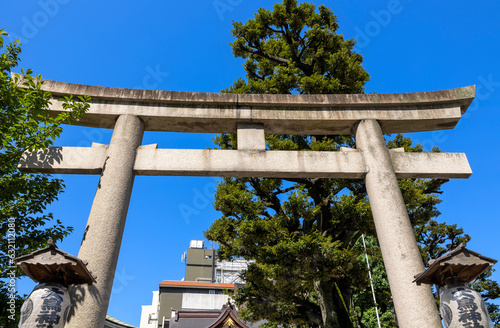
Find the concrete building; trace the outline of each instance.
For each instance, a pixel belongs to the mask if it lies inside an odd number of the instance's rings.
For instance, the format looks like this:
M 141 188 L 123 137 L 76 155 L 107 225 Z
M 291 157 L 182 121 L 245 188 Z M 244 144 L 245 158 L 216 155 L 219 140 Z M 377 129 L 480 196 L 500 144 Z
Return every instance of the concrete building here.
M 228 303 L 229 297 L 224 290 L 234 290 L 242 281 L 239 275 L 248 265 L 248 261 L 240 259 L 233 261 L 217 261 L 215 250 L 206 248 L 202 240 L 191 240 L 189 249 L 181 257 L 186 266 L 185 280 L 181 281 L 164 281 L 159 284 L 159 290 L 153 292 L 152 304 L 143 306 L 141 317 L 140 328 L 164 328 L 169 327 L 169 322 L 171 318 L 178 316 L 179 311 L 183 311 L 181 316 L 194 311 L 198 312 L 215 311 L 219 315 L 223 306 Z
M 171 317 L 175 317 L 179 311 L 192 310 L 220 310 L 228 302 L 229 296 L 224 294 L 224 290 L 234 290 L 235 284 L 221 284 L 200 282 L 174 281 L 163 281 L 159 287 L 158 328 L 164 328 L 169 327 L 168 323 Z
M 158 328 L 158 319 L 159 297 L 159 291 L 153 291 L 152 305 L 146 305 L 142 306 L 141 316 L 140 323 L 140 328 Z
M 216 263 L 215 254 L 215 250 L 210 250 L 205 248 L 203 240 L 193 240 L 190 242 L 190 246 L 186 253 L 184 253 L 182 259 L 186 264 L 186 272 L 185 281 L 197 281 L 214 282 L 214 275 Z
M 249 261 L 242 259 L 236 259 L 232 261 L 221 261 L 217 260 L 215 250 L 206 249 L 202 240 L 192 240 L 190 243 L 190 248 L 182 255 L 182 261 L 186 263 L 186 281 L 199 281 L 220 283 L 227 284 L 244 283 L 239 274 L 248 267 Z

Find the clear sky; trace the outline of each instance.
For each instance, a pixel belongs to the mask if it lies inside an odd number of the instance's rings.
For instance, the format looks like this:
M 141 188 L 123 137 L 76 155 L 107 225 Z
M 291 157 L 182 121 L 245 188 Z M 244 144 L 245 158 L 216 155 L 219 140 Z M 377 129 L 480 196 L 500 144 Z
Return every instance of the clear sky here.
M 358 51 L 365 57 L 364 66 L 371 76 L 365 92 L 389 93 L 429 91 L 476 85 L 476 99 L 457 127 L 450 131 L 413 134 L 414 141 L 422 142 L 428 150 L 435 145 L 447 152 L 466 152 L 474 174 L 467 180 L 453 180 L 445 185 L 440 220 L 461 225 L 472 238 L 469 248 L 492 258 L 500 259 L 499 237 L 500 225 L 497 209 L 500 178 L 498 173 L 500 101 L 500 3 L 496 0 L 470 1 L 340 0 L 324 2 L 336 13 L 344 38 L 358 38 Z M 181 91 L 220 92 L 243 74 L 242 60 L 233 57 L 228 43 L 234 41 L 230 32 L 232 20 L 247 21 L 259 7 L 271 8 L 274 1 L 227 0 L 159 1 L 155 0 L 137 1 L 124 0 L 106 1 L 45 0 L 35 1 L 1 0 L 0 5 L 0 26 L 22 41 L 22 68 L 31 68 L 46 79 L 103 86 Z M 217 178 L 136 177 L 111 300 L 108 314 L 128 323 L 139 326 L 141 305 L 151 304 L 152 292 L 162 280 L 181 280 L 184 275 L 184 265 L 180 260 L 191 239 L 203 239 L 202 233 L 219 214 L 212 209 L 213 191 Z M 50 209 L 58 219 L 75 228 L 74 233 L 58 246 L 73 255 L 77 254 L 98 181 L 98 176 L 57 176 L 65 179 L 66 191 Z M 158 143 L 160 148 L 205 148 L 213 146 L 211 142 L 212 135 L 189 135 L 147 132 L 143 144 Z M 70 126 L 56 145 L 89 147 L 92 142 L 109 143 L 112 131 Z M 35 284 L 23 278 L 19 284 L 21 292 L 28 293 Z

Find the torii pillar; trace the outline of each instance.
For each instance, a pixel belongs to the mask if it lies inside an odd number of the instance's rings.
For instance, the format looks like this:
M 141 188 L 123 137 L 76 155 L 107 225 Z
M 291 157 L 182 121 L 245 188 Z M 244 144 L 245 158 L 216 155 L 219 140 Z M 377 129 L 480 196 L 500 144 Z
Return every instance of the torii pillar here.
M 431 303 L 434 299 L 430 288 L 422 289 L 413 282 L 412 273 L 425 270 L 415 236 L 390 157 L 380 126 L 376 120 L 362 120 L 358 125 L 356 131 L 356 146 L 362 152 L 368 171 L 365 177 L 366 187 L 380 247 L 390 286 L 394 304 L 398 304 L 396 311 L 399 327 L 442 327 L 435 304 Z M 423 316 L 422 313 L 434 315 Z
M 66 327 L 103 327 L 105 322 L 107 310 L 111 294 L 123 234 L 135 175 L 134 168 L 137 150 L 143 139 L 144 125 L 139 117 L 131 115 L 122 115 L 117 118 L 102 170 L 101 175 L 84 234 L 78 257 L 89 262 L 89 267 L 97 278 L 97 284 L 89 286 L 80 285 L 72 289 L 73 299 L 83 299 L 84 303 L 75 303 L 75 315 L 70 318 Z
M 414 276 L 422 271 L 424 267 L 397 180 L 401 178 L 468 178 L 472 173 L 465 155 L 460 153 L 407 153 L 386 149 L 383 133 L 413 132 L 451 129 L 456 125 L 474 98 L 475 87 L 416 93 L 357 95 L 251 95 L 195 93 L 109 88 L 45 81 L 44 88 L 56 97 L 87 94 L 94 99 L 90 109 L 77 124 L 91 127 L 114 128 L 110 146 L 93 144 L 92 148 L 70 147 L 52 147 L 44 152 L 25 154 L 19 166 L 23 170 L 36 170 L 41 173 L 102 174 L 79 254 L 96 276 L 97 283 L 89 289 L 76 289 L 76 295 L 81 297 L 67 327 L 74 328 L 86 327 L 103 328 L 105 320 L 133 183 L 134 175 L 221 176 L 253 177 L 365 179 L 367 190 L 400 328 L 442 328 L 430 287 L 412 284 Z M 238 133 L 238 150 L 157 149 L 156 145 L 140 146 L 144 130 L 159 131 L 215 133 Z M 354 134 L 357 148 L 338 152 L 288 151 L 266 151 L 264 134 L 302 134 L 309 135 Z M 65 110 L 59 102 L 54 102 L 50 110 L 57 113 Z

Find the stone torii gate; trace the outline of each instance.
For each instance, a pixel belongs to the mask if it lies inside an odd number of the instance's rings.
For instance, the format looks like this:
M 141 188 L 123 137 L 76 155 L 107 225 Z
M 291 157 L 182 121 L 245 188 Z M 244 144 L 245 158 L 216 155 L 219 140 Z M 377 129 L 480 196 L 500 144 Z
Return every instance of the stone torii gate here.
M 433 92 L 353 95 L 281 95 L 233 94 L 177 92 L 112 88 L 46 81 L 43 87 L 56 97 L 88 94 L 93 100 L 89 110 L 77 124 L 90 127 L 114 129 L 109 145 L 94 144 L 90 147 L 52 147 L 44 152 L 25 154 L 20 164 L 22 170 L 36 170 L 43 173 L 72 174 L 97 174 L 101 175 L 78 257 L 88 262 L 88 267 L 97 278 L 97 284 L 75 291 L 82 301 L 76 305 L 75 313 L 66 327 L 103 327 L 110 296 L 135 175 L 275 177 L 287 178 L 294 177 L 364 179 L 400 327 L 405 328 L 423 327 L 432 328 L 442 327 L 430 288 L 412 283 L 415 275 L 423 271 L 424 267 L 397 180 L 401 178 L 468 178 L 472 173 L 464 153 L 411 153 L 387 148 L 382 134 L 453 129 L 474 98 L 475 86 Z M 237 133 L 238 150 L 157 149 L 157 145 L 141 145 L 144 130 L 161 131 L 211 133 Z M 264 133 L 314 135 L 351 134 L 355 136 L 356 149 L 346 149 L 336 152 L 310 151 L 268 151 L 265 147 Z M 55 113 L 64 111 L 60 102 L 54 101 L 49 109 Z

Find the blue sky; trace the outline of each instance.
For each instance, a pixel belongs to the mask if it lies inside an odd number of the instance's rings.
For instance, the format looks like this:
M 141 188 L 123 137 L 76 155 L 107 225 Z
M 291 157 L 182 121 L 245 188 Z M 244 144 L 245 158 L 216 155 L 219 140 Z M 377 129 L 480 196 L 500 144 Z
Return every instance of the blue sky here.
M 429 149 L 435 145 L 447 152 L 466 152 L 474 174 L 467 180 L 452 180 L 444 186 L 441 221 L 456 223 L 472 236 L 469 248 L 492 258 L 500 259 L 500 249 L 497 245 L 500 224 L 497 212 L 499 177 L 498 171 L 500 130 L 498 126 L 500 115 L 500 69 L 498 63 L 500 51 L 500 2 L 492 0 L 440 2 L 401 0 L 324 1 L 336 13 L 344 38 L 358 38 L 357 50 L 365 57 L 364 66 L 371 76 L 365 91 L 381 93 L 430 91 L 473 85 L 477 86 L 476 99 L 457 127 L 452 131 L 412 134 L 412 138 Z M 3 0 L 0 4 L 0 26 L 23 42 L 21 67 L 30 68 L 47 79 L 91 85 L 182 91 L 217 92 L 229 86 L 238 77 L 243 76 L 242 60 L 233 58 L 229 44 L 234 40 L 230 33 L 232 20 L 247 21 L 259 7 L 272 8 L 273 1 L 226 0 L 190 1 L 95 1 L 55 0 L 23 1 Z M 180 280 L 184 274 L 184 265 L 179 260 L 192 239 L 203 239 L 202 233 L 219 214 L 212 209 L 213 191 L 217 178 L 181 177 L 136 177 L 111 300 L 108 314 L 130 324 L 139 325 L 141 305 L 150 304 L 152 293 L 162 280 Z M 74 233 L 58 246 L 65 251 L 77 256 L 79 247 L 98 181 L 98 176 L 57 176 L 65 179 L 66 191 L 50 209 L 64 223 L 75 227 Z M 189 135 L 147 132 L 143 144 L 157 143 L 162 148 L 206 148 L 212 146 L 211 135 Z M 109 143 L 111 131 L 69 126 L 55 145 L 68 146 L 90 146 L 91 142 Z M 21 292 L 29 293 L 34 284 L 23 278 L 18 285 Z

